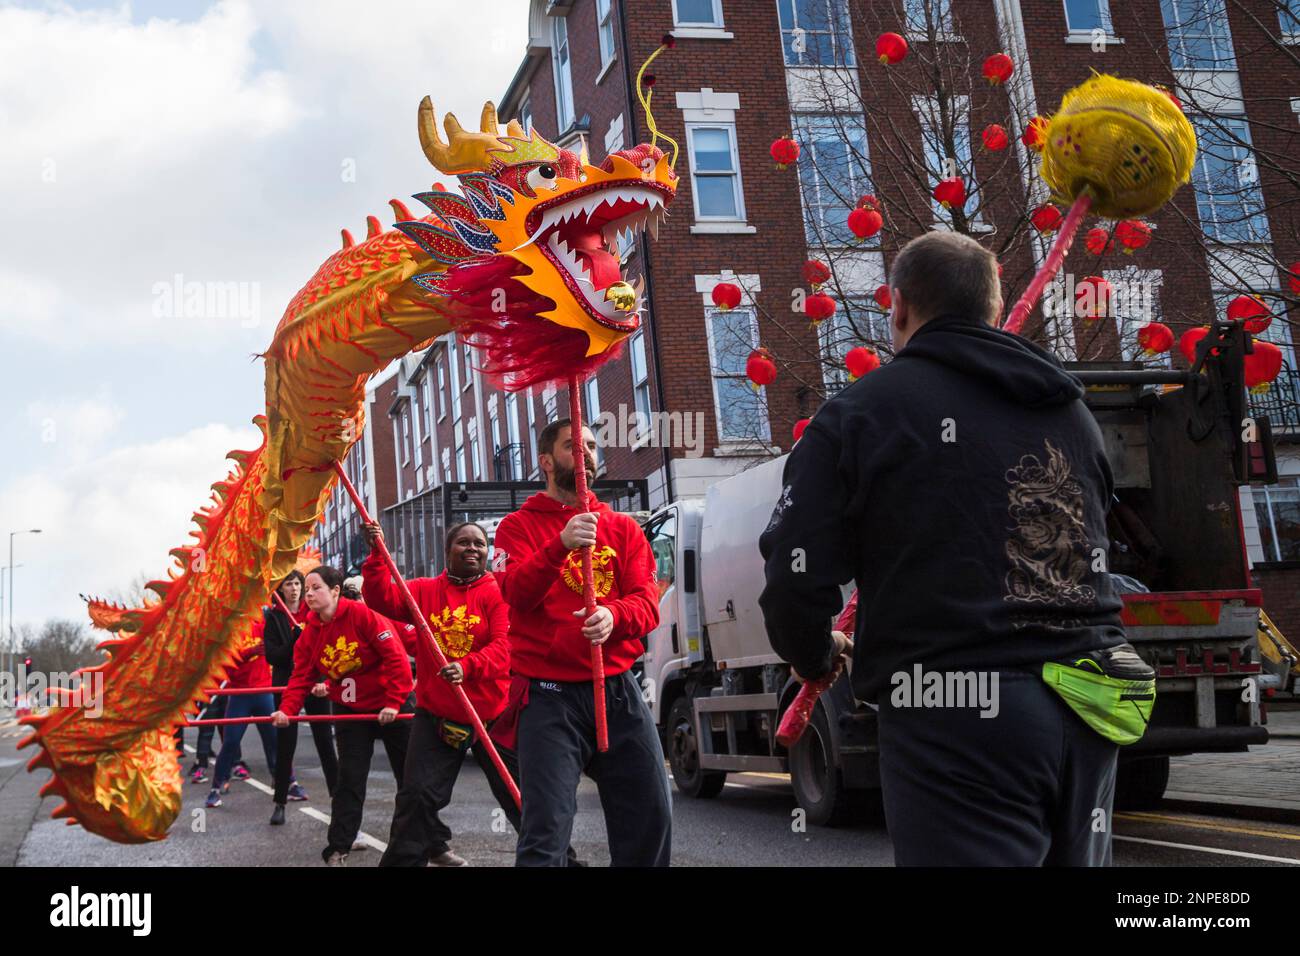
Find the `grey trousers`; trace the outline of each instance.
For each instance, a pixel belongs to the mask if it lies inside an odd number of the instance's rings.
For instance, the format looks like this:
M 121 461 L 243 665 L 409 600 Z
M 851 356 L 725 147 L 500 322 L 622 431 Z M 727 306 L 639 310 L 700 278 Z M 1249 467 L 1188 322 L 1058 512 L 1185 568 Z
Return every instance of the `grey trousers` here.
M 983 718 L 976 707 L 899 707 L 883 691 L 879 711 L 880 763 L 885 816 L 899 866 L 1109 866 L 1111 861 L 1112 810 L 1118 747 L 1092 730 L 1034 673 L 1028 670 L 998 671 L 997 716 Z

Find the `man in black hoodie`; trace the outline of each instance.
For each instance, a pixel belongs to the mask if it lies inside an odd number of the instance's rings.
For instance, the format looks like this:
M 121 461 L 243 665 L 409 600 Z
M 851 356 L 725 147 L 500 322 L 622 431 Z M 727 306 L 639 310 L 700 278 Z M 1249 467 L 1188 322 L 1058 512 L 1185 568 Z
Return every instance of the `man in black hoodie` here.
M 856 697 L 878 705 L 881 779 L 887 822 L 899 865 L 1106 865 L 1110 858 L 1110 820 L 1117 746 L 1089 728 L 1042 680 L 1042 664 L 1124 644 L 1118 600 L 1105 573 L 1107 510 L 1113 483 L 1098 427 L 1082 402 L 1083 388 L 1050 353 L 995 327 L 1002 308 L 995 258 L 974 240 L 955 233 L 933 232 L 913 240 L 898 254 L 891 270 L 893 360 L 821 406 L 786 463 L 781 499 L 761 540 L 767 583 L 761 601 L 772 646 L 805 680 L 825 675 L 850 652 Z M 854 641 L 833 639 L 830 622 L 842 605 L 840 585 L 856 579 L 860 595 Z

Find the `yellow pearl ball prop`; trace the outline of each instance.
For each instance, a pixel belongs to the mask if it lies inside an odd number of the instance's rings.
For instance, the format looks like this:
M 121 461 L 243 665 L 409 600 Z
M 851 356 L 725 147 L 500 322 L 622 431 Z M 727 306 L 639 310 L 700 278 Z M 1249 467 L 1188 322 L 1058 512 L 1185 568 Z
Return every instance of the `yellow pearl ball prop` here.
M 1161 207 L 1190 177 L 1198 143 L 1191 123 L 1168 95 L 1152 86 L 1107 75 L 1097 75 L 1065 94 L 1059 111 L 1051 118 L 1046 130 L 1041 173 L 1059 202 L 1068 205 L 1087 187 L 1094 195 L 1091 211 L 1104 218 L 1121 219 L 1149 215 Z
M 613 283 L 606 289 L 604 298 L 613 303 L 616 310 L 626 312 L 633 310 L 636 305 L 637 295 L 635 289 L 629 283 L 620 280 Z

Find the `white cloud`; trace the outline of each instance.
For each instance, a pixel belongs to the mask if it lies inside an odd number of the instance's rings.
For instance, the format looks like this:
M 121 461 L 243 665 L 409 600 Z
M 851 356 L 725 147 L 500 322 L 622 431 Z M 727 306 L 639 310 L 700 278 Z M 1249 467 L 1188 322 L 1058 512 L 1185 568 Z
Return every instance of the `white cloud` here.
M 0 499 L 0 530 L 38 526 L 43 533 L 16 538 L 16 592 L 15 621 L 38 622 L 50 617 L 85 618 L 78 592 L 100 594 L 126 588 L 142 571 L 152 578 L 164 578 L 171 561 L 167 551 L 190 541 L 191 514 L 210 500 L 210 483 L 225 478 L 232 463 L 222 460 L 229 450 L 256 448 L 261 438 L 253 426 L 238 429 L 212 424 L 150 443 L 117 447 L 57 473 L 42 469 L 21 474 L 4 486 Z

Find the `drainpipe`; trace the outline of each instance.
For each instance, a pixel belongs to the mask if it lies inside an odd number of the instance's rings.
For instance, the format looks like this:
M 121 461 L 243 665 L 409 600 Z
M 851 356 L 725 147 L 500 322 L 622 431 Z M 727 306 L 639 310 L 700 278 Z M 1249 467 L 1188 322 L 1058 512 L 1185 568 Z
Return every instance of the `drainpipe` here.
M 627 115 L 628 145 L 635 145 L 639 140 L 635 110 L 638 105 L 634 95 L 635 77 L 632 67 L 626 16 L 626 0 L 619 0 L 617 7 L 623 53 Z M 653 355 L 656 400 L 661 411 L 667 411 L 663 377 L 659 363 L 659 340 L 654 308 L 646 310 L 645 323 L 652 350 L 648 350 L 648 356 Z M 647 301 L 654 303 L 654 284 L 650 261 L 650 242 L 645 230 L 641 230 L 638 239 L 642 261 Z M 671 454 L 667 445 L 661 445 L 661 458 L 664 475 L 666 504 L 675 499 L 671 467 Z

